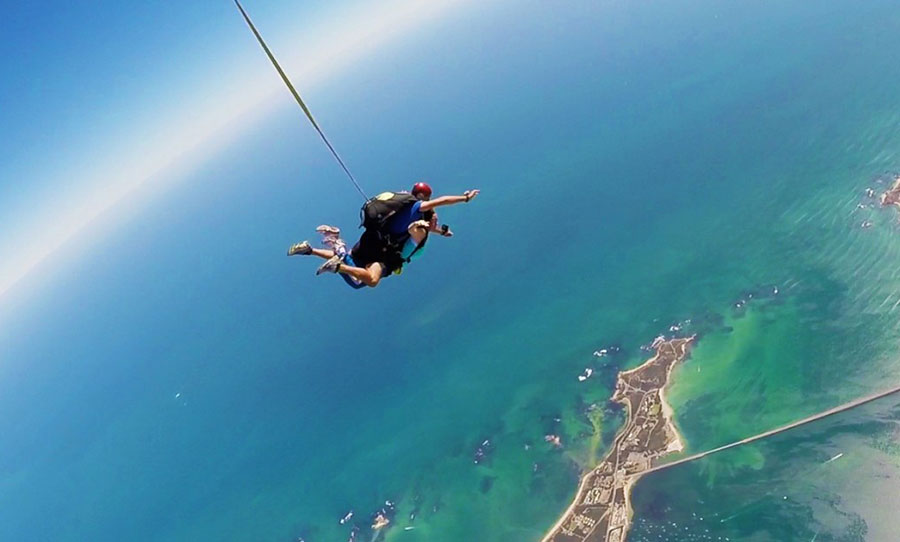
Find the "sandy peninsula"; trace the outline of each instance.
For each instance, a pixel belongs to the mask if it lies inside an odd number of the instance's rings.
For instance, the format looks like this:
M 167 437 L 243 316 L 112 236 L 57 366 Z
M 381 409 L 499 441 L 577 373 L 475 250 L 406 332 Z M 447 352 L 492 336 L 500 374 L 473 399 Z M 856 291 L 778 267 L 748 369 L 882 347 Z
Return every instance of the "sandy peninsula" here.
M 687 356 L 695 337 L 666 339 L 660 336 L 651 344 L 656 353 L 639 367 L 619 373 L 613 400 L 626 406 L 626 421 L 616 437 L 609 453 L 596 467 L 582 477 L 575 499 L 559 520 L 543 538 L 541 542 L 624 542 L 631 524 L 632 510 L 629 495 L 635 482 L 663 456 L 683 450 L 683 444 L 673 422 L 673 411 L 665 401 L 664 390 L 669 381 L 672 368 Z

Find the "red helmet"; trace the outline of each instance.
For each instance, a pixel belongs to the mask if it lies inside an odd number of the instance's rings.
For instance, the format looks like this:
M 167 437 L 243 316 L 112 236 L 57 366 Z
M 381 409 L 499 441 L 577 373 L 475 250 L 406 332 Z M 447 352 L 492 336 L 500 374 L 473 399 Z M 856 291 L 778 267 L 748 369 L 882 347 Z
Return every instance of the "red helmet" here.
M 424 196 L 424 199 L 430 199 L 432 193 L 432 189 L 427 183 L 423 182 L 416 182 L 411 191 L 412 195 L 419 197 L 420 195 Z

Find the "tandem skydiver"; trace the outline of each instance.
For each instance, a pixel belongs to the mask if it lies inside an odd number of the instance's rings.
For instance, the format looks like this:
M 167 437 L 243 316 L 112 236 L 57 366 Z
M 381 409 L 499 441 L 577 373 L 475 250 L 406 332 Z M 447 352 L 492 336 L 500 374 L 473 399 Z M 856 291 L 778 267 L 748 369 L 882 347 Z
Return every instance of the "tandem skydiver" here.
M 375 287 L 383 277 L 401 270 L 403 265 L 421 254 L 429 233 L 433 232 L 448 237 L 453 235 L 445 224 L 439 228 L 434 208 L 469 201 L 480 193 L 478 189 L 470 190 L 459 196 L 444 196 L 431 200 L 432 189 L 425 183 L 416 183 L 411 193 L 384 193 L 369 199 L 314 118 L 311 111 L 289 79 L 239 1 L 234 0 L 239 11 L 274 67 L 309 121 L 357 190 L 367 201 L 363 208 L 363 224 L 365 231 L 349 254 L 337 228 L 323 225 L 318 228 L 328 249 L 314 249 L 306 240 L 288 248 L 288 255 L 315 255 L 328 260 L 318 269 L 317 274 L 325 272 L 339 273 L 344 280 L 354 288 Z
M 430 232 L 451 238 L 452 233 L 447 225 L 438 226 L 437 214 L 433 211 L 437 207 L 469 202 L 479 194 L 479 190 L 469 190 L 458 196 L 442 196 L 431 200 L 432 190 L 428 184 L 420 182 L 414 185 L 411 192 L 385 192 L 369 200 L 363 208 L 363 225 L 366 229 L 358 241 L 348 253 L 345 242 L 340 237 L 340 230 L 334 226 L 322 225 L 317 228 L 327 249 L 314 249 L 307 240 L 291 246 L 288 250 L 288 255 L 314 255 L 328 260 L 317 270 L 317 275 L 327 272 L 338 273 L 352 288 L 374 287 L 385 277 L 393 273 L 399 273 L 403 265 L 419 257 L 422 253 Z

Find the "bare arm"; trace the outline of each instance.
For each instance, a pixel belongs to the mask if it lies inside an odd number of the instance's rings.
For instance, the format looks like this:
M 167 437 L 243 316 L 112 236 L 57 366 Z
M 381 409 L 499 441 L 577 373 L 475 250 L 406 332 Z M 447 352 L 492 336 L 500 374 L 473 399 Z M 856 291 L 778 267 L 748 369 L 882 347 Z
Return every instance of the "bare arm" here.
M 452 237 L 453 233 L 450 229 L 448 225 L 444 224 L 439 226 L 436 220 L 429 226 L 429 231 L 440 235 L 446 237 Z
M 420 205 L 420 211 L 425 212 L 438 207 L 462 203 L 470 201 L 479 194 L 480 190 L 476 189 L 466 191 L 462 196 L 443 196 L 427 201 L 423 201 Z

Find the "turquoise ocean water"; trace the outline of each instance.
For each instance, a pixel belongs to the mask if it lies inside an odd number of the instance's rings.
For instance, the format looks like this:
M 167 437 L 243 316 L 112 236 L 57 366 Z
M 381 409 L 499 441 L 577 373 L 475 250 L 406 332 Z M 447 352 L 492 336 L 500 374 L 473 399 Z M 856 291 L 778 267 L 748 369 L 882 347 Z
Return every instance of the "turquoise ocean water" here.
M 900 64 L 895 45 L 900 15 L 891 1 L 712 3 L 501 3 L 468 11 L 417 39 L 417 47 L 387 51 L 336 83 L 313 90 L 305 97 L 371 193 L 426 177 L 440 194 L 481 187 L 479 201 L 439 213 L 458 233 L 453 240 L 435 239 L 426 256 L 373 291 L 353 292 L 332 276 L 315 277 L 313 261 L 284 257 L 284 249 L 327 221 L 353 232 L 359 201 L 290 102 L 167 192 L 136 199 L 132 217 L 82 249 L 64 251 L 28 282 L 37 293 L 10 299 L 0 350 L 0 540 L 346 540 L 350 529 L 337 522 L 350 509 L 361 527 L 386 500 L 397 502 L 397 517 L 384 538 L 391 542 L 537 541 L 574 494 L 579 471 L 607 446 L 623 414 L 607 402 L 616 372 L 643 360 L 639 346 L 686 318 L 702 336 L 691 358 L 677 370 L 669 397 L 690 451 L 701 451 L 899 382 L 900 234 L 895 210 L 856 209 L 877 178 L 900 168 Z M 636 486 L 634 540 L 894 540 L 900 495 L 890 479 L 900 474 L 899 402 L 888 400 L 753 446 L 649 477 Z M 591 352 L 612 344 L 622 352 L 599 360 Z M 474 464 L 475 450 L 489 439 L 487 460 Z M 561 451 L 542 441 L 548 432 L 562 436 Z M 589 365 L 597 375 L 583 384 L 575 378 Z

